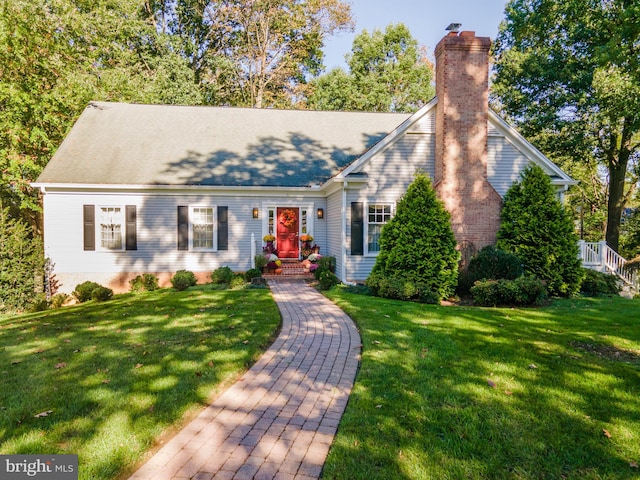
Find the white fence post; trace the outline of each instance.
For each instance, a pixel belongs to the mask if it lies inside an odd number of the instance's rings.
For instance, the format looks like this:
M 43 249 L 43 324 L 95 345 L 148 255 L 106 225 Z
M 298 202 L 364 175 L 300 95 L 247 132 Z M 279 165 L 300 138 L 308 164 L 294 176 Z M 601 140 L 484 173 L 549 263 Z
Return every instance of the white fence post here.
M 251 267 L 252 269 L 256 267 L 255 263 L 256 251 L 256 244 L 255 235 L 253 232 L 251 235 Z

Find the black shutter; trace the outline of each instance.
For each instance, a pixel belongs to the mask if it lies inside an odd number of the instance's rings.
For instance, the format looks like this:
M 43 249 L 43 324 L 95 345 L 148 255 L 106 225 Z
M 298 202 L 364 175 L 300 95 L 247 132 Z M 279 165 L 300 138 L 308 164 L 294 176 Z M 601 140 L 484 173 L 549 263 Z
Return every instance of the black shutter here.
M 127 205 L 125 209 L 126 215 L 126 229 L 125 240 L 126 250 L 137 250 L 137 211 L 135 205 Z
M 217 223 L 218 221 L 217 229 L 218 239 L 217 246 L 218 250 L 228 250 L 228 206 L 217 206 Z
M 351 202 L 351 255 L 363 255 L 364 253 L 363 237 L 364 233 L 363 213 L 363 204 L 360 202 Z
M 188 206 L 177 206 L 177 246 L 178 250 L 188 250 L 189 242 L 189 210 Z
M 95 205 L 83 205 L 83 233 L 84 251 L 95 251 Z

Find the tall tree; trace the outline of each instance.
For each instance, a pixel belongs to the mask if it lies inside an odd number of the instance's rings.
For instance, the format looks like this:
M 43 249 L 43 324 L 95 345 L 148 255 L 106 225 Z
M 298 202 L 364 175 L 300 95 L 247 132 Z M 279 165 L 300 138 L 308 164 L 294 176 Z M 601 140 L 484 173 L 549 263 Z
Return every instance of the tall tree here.
M 640 126 L 640 4 L 633 0 L 511 0 L 506 7 L 506 20 L 502 23 L 495 47 L 496 71 L 492 92 L 499 104 L 518 124 L 525 135 L 534 139 L 549 156 L 556 158 L 569 158 L 583 169 L 583 196 L 593 198 L 589 192 L 598 176 L 596 165 L 605 166 L 608 180 L 606 240 L 613 249 L 618 249 L 621 217 L 625 204 L 632 195 L 638 179 L 637 169 Z
M 308 102 L 309 107 L 326 110 L 354 110 L 408 112 L 415 111 L 434 96 L 433 78 L 433 65 L 428 59 L 425 48 L 421 47 L 403 23 L 388 25 L 384 31 L 376 29 L 370 34 L 366 29 L 353 40 L 352 52 L 346 57 L 349 68 L 348 74 L 341 68 L 336 68 L 314 80 Z
M 352 28 L 350 6 L 342 0 L 157 0 L 153 2 L 149 0 L 147 4 L 157 26 L 179 37 L 182 41 L 182 50 L 189 59 L 198 80 L 205 88 L 208 103 L 258 107 L 290 106 L 298 96 L 307 76 L 319 74 L 323 55 L 321 48 L 326 37 L 339 31 Z
M 157 33 L 144 14 L 140 0 L 49 0 L 42 2 L 23 0 L 5 0 L 0 6 L 0 203 L 15 214 L 20 210 L 23 217 L 32 225 L 37 225 L 39 207 L 38 196 L 30 186 L 42 170 L 78 115 L 90 100 L 172 103 L 198 103 L 200 95 L 187 64 L 174 52 L 169 38 Z

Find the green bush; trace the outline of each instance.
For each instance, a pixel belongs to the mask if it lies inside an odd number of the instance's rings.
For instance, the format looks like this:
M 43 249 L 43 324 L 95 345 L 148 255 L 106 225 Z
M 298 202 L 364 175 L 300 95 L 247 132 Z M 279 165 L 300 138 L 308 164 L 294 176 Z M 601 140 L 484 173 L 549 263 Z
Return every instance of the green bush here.
M 258 268 L 254 268 L 249 270 L 244 274 L 245 281 L 250 283 L 251 282 L 253 278 L 260 277 L 262 276 L 262 272 Z
M 217 284 L 230 284 L 234 277 L 234 273 L 229 266 L 224 266 L 218 268 L 212 272 L 211 277 L 212 283 Z
M 196 285 L 197 281 L 194 273 L 190 271 L 184 270 L 178 270 L 175 274 L 170 280 L 174 289 L 181 291 L 185 290 L 190 287 Z
M 397 293 L 406 297 L 411 293 L 412 298 L 430 298 L 433 293 L 439 301 L 453 294 L 458 282 L 458 269 L 459 253 L 456 249 L 456 241 L 451 227 L 450 216 L 443 204 L 437 197 L 430 180 L 426 174 L 419 172 L 398 205 L 396 213 L 382 229 L 379 240 L 380 250 L 371 274 L 374 279 L 366 280 L 374 295 L 384 296 Z M 384 278 L 391 279 L 385 284 Z M 411 292 L 414 287 L 418 292 Z
M 130 292 L 136 292 L 151 291 L 155 290 L 159 288 L 159 282 L 158 277 L 152 274 L 148 274 L 138 275 L 133 279 L 129 281 L 130 287 Z
M 437 293 L 432 291 L 430 285 L 424 282 L 413 282 L 408 280 L 404 277 L 384 277 L 378 274 L 371 274 L 367 280 L 366 285 L 375 295 L 387 298 L 424 303 L 435 304 L 439 303 L 440 299 Z
M 91 296 L 92 299 L 98 301 L 106 301 L 111 299 L 113 295 L 113 290 L 109 288 L 102 286 L 98 286 L 92 291 Z
M 584 269 L 584 273 L 585 275 L 582 281 L 580 291 L 585 294 L 590 296 L 607 295 L 617 295 L 620 293 L 621 289 L 618 279 L 615 275 L 608 274 L 589 269 Z
M 525 272 L 530 275 L 534 275 L 544 281 L 551 295 L 569 296 L 578 291 L 584 273 L 578 255 L 578 239 L 574 231 L 573 221 L 557 197 L 557 192 L 548 175 L 539 166 L 529 166 L 524 170 L 520 181 L 511 186 L 504 198 L 504 203 L 501 213 L 501 223 L 497 236 L 497 247 L 515 255 L 522 260 Z
M 524 275 L 514 280 L 501 279 L 499 280 L 478 280 L 471 289 L 471 293 L 476 304 L 482 306 L 496 306 L 500 305 L 521 306 L 539 305 L 547 296 L 547 291 L 544 282 L 533 276 Z
M 318 279 L 319 281 L 319 286 L 321 290 L 328 290 L 340 283 L 338 277 L 333 273 L 327 269 L 323 269 L 320 274 Z
M 95 282 L 87 281 L 77 285 L 72 293 L 72 295 L 76 298 L 78 302 L 83 303 L 92 299 L 92 295 L 93 291 L 97 288 L 102 287 L 101 285 Z
M 51 306 L 53 309 L 57 309 L 62 307 L 65 302 L 69 299 L 69 295 L 62 293 L 58 293 L 51 298 Z
M 336 265 L 336 258 L 332 256 L 321 256 L 317 262 L 318 268 L 320 269 L 324 269 L 328 270 L 333 273 L 335 273 Z
M 229 283 L 230 288 L 234 289 L 243 288 L 246 284 L 245 276 L 242 274 L 235 274 Z
M 486 246 L 479 251 L 470 261 L 466 270 L 461 273 L 459 281 L 459 290 L 467 293 L 476 281 L 484 279 L 491 279 L 495 280 L 504 279 L 514 280 L 524 274 L 522 262 L 517 256 L 499 249 L 494 246 Z

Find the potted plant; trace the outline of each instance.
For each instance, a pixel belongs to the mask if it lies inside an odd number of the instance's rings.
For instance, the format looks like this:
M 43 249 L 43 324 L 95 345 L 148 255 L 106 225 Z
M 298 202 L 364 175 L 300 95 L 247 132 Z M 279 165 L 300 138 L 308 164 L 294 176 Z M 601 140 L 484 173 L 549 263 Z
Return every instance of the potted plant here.
M 303 259 L 306 259 L 312 252 L 311 242 L 313 241 L 313 236 L 309 234 L 304 234 L 300 236 L 301 248 L 301 254 Z
M 276 238 L 273 234 L 268 234 L 263 237 L 263 241 L 267 243 L 265 247 L 263 247 L 263 251 L 266 253 L 276 253 L 276 248 L 275 250 L 274 242 Z
M 263 255 L 256 255 L 255 258 L 255 267 L 258 269 L 263 270 L 264 268 L 267 264 L 267 258 Z

